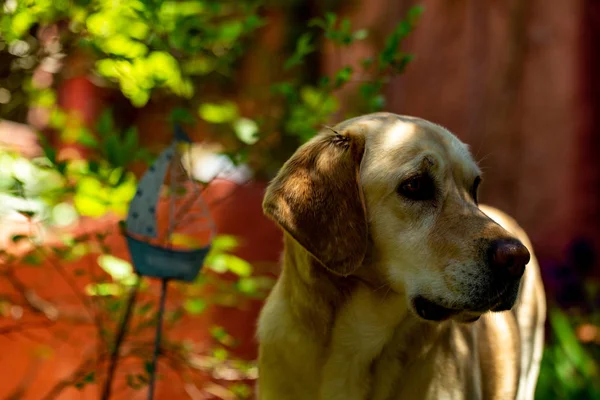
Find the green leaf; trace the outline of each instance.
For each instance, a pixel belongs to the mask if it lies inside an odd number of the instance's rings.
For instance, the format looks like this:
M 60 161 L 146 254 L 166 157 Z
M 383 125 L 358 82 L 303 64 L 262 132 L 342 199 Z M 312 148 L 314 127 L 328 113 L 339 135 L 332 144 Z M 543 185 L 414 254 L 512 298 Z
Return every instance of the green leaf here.
M 118 284 L 114 283 L 95 283 L 86 285 L 85 290 L 86 294 L 90 296 L 98 296 L 102 297 L 107 296 L 117 296 L 123 293 L 122 287 Z
M 353 72 L 353 71 L 352 67 L 348 66 L 345 67 L 341 69 L 336 73 L 334 86 L 335 88 L 339 88 L 340 87 L 346 83 L 351 79 Z
M 238 38 L 243 32 L 244 27 L 242 21 L 233 21 L 229 22 L 225 22 L 220 25 L 219 30 L 219 39 L 228 42 L 232 42 L 238 39 Z
M 56 162 L 56 160 L 57 150 L 52 146 L 51 146 L 48 140 L 45 136 L 39 136 L 40 141 L 42 146 L 45 157 L 53 164 L 57 163 Z
M 125 153 L 125 157 L 122 158 L 127 159 L 127 155 L 131 156 L 139 146 L 138 139 L 138 135 L 136 127 L 130 127 L 125 131 L 121 152 Z M 123 164 L 118 166 L 124 166 Z
M 252 265 L 244 259 L 228 254 L 225 258 L 228 269 L 232 272 L 241 277 L 247 277 L 251 275 L 252 271 Z
M 29 253 L 23 258 L 23 262 L 26 264 L 34 266 L 38 266 L 42 264 L 42 259 L 40 255 L 35 253 Z
M 242 399 L 250 399 L 253 393 L 252 387 L 250 385 L 242 383 L 236 383 L 232 385 L 229 389 L 237 398 Z
M 226 258 L 226 254 L 212 254 L 214 255 L 209 254 L 206 259 L 205 264 L 212 270 L 218 273 L 226 273 L 228 268 Z
M 114 132 L 115 128 L 113 123 L 112 110 L 110 109 L 105 109 L 101 114 L 99 118 L 97 123 L 96 128 L 99 134 L 103 136 L 106 136 Z
M 238 110 L 236 104 L 232 102 L 224 102 L 220 104 L 214 103 L 205 103 L 201 105 L 199 109 L 199 113 L 200 117 L 206 121 L 211 123 L 220 124 L 234 121 L 238 116 Z
M 237 287 L 240 292 L 252 295 L 256 293 L 258 288 L 258 286 L 255 280 L 251 278 L 241 278 L 237 283 Z
M 99 266 L 106 272 L 116 281 L 132 284 L 136 277 L 132 265 L 127 261 L 108 254 L 104 254 L 99 256 L 97 260 Z
M 18 235 L 13 235 L 11 239 L 13 243 L 17 243 L 23 240 L 29 239 L 29 237 L 28 235 L 16 234 Z
M 341 32 L 346 36 L 350 35 L 350 30 L 351 28 L 350 21 L 348 18 L 344 18 L 340 24 L 340 32 Z
M 416 5 L 411 8 L 408 12 L 407 19 L 411 25 L 415 25 L 418 21 L 425 10 L 425 7 L 421 5 Z
M 367 38 L 369 33 L 369 31 L 365 29 L 361 29 L 356 31 L 352 34 L 353 39 L 356 40 L 363 40 Z
M 144 364 L 144 371 L 149 375 L 151 375 L 154 371 L 153 365 L 151 361 L 145 361 Z
M 584 348 L 579 342 L 571 325 L 566 315 L 558 309 L 550 310 L 550 323 L 557 338 L 569 360 L 571 360 L 576 368 L 585 375 L 591 375 L 598 372 L 597 367 L 593 359 L 589 356 Z
M 82 128 L 79 133 L 77 140 L 79 143 L 87 147 L 94 149 L 98 147 L 98 141 L 88 129 Z
M 255 144 L 259 140 L 258 133 L 258 126 L 255 121 L 247 118 L 240 118 L 234 122 L 234 129 L 239 140 L 249 145 Z
M 178 322 L 183 318 L 184 314 L 184 309 L 180 307 L 179 307 L 171 313 L 167 314 L 166 321 L 167 319 L 168 323 L 173 324 Z
M 335 13 L 331 12 L 327 12 L 325 15 L 325 19 L 326 23 L 325 28 L 326 26 L 326 30 L 331 30 L 334 26 L 337 20 L 337 16 Z
M 170 119 L 171 123 L 175 123 L 192 124 L 194 123 L 194 118 L 192 114 L 188 109 L 178 107 L 176 108 L 175 108 L 171 111 L 169 119 Z
M 297 42 L 295 51 L 293 55 L 284 63 L 284 70 L 287 70 L 297 65 L 302 63 L 305 57 L 316 50 L 316 48 L 312 42 L 313 40 L 313 35 L 310 33 L 305 33 L 301 35 Z
M 95 373 L 94 371 L 90 371 L 83 377 L 82 381 L 86 383 L 94 383 L 95 381 Z
M 219 341 L 223 341 L 228 335 L 227 331 L 222 327 L 220 326 L 215 326 L 210 329 L 210 333 L 213 338 Z
M 14 16 L 12 19 L 12 33 L 18 37 L 20 37 L 28 31 L 31 26 L 35 23 L 35 19 L 34 14 L 28 11 L 23 11 L 16 14 Z
M 107 134 L 104 140 L 104 146 L 105 148 L 104 155 L 109 163 L 114 166 L 123 166 L 123 149 L 120 142 L 118 136 L 114 133 L 110 133 L 112 134 Z
M 100 200 L 89 195 L 84 194 L 80 193 L 76 193 L 74 197 L 74 204 L 77 212 L 83 216 L 98 217 L 105 215 L 108 209 L 106 203 Z
M 193 298 L 195 299 L 186 299 L 184 303 L 184 307 L 187 312 L 193 315 L 197 315 L 202 313 L 206 308 L 207 304 L 204 300 L 197 298 Z
M 223 348 L 217 348 L 213 350 L 213 356 L 217 359 L 221 361 L 225 361 L 228 357 L 229 354 L 227 350 Z
M 77 212 L 73 206 L 68 203 L 64 202 L 58 204 L 52 208 L 52 219 L 54 223 L 58 226 L 68 226 L 74 223 L 78 218 Z
M 73 199 L 74 206 L 79 214 L 85 216 L 97 217 L 102 216 L 107 212 L 107 207 L 109 203 L 110 194 L 98 179 L 90 176 L 85 176 L 77 183 L 75 195 Z
M 17 212 L 28 219 L 29 219 L 33 218 L 36 214 L 36 212 L 35 211 L 27 210 L 17 210 Z
M 145 44 L 129 38 L 124 35 L 117 34 L 107 38 L 100 42 L 100 46 L 104 52 L 117 56 L 120 56 L 126 58 L 133 59 L 141 57 L 148 53 L 148 49 Z
M 229 235 L 217 235 L 213 240 L 211 248 L 215 252 L 224 252 L 231 251 L 235 249 L 239 246 L 239 241 L 235 236 Z

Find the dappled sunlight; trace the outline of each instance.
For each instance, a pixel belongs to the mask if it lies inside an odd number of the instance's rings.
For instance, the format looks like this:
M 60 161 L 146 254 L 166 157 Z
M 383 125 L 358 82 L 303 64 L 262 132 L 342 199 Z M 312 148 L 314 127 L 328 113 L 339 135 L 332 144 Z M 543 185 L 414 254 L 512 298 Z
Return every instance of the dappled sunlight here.
M 393 124 L 386 132 L 383 136 L 382 148 L 389 149 L 401 149 L 403 144 L 416 141 L 415 137 L 419 132 L 419 126 L 414 123 L 401 120 L 396 120 Z

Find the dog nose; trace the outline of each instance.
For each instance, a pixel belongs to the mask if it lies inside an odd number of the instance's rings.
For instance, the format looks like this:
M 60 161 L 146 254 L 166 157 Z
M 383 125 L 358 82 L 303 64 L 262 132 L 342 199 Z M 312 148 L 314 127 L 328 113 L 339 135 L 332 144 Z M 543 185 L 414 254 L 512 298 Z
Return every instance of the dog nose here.
M 491 267 L 498 272 L 507 273 L 510 277 L 519 278 L 523 275 L 526 266 L 530 259 L 530 254 L 526 247 L 518 240 L 514 239 L 499 239 L 493 241 L 489 247 L 488 260 Z

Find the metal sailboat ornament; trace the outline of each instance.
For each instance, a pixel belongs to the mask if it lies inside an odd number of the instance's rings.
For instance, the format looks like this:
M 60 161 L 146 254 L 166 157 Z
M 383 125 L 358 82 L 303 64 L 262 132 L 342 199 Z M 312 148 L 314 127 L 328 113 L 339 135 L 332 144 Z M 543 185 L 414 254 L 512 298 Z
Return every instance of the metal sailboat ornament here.
M 196 278 L 210 249 L 210 244 L 216 231 L 207 206 L 204 202 L 201 193 L 201 184 L 190 177 L 183 163 L 183 151 L 190 150 L 191 140 L 177 124 L 174 128 L 174 139 L 170 146 L 161 153 L 139 182 L 136 193 L 130 204 L 124 231 L 134 270 L 141 277 L 159 278 L 162 282 L 153 358 L 150 373 L 148 399 L 153 399 L 157 361 L 159 353 L 168 280 L 192 281 Z M 103 393 L 102 399 L 109 399 L 120 346 L 126 332 L 137 293 L 137 284 L 132 290 L 115 340 Z M 194 238 L 204 237 L 207 243 L 201 246 L 194 241 L 185 241 L 185 246 L 175 239 L 183 237 Z M 165 196 L 167 200 L 166 214 L 161 199 Z M 192 162 L 189 152 L 187 159 Z
M 179 148 L 181 144 L 189 146 L 190 140 L 179 126 L 175 126 L 175 135 L 173 143 L 163 151 L 139 182 L 136 194 L 131 202 L 126 222 L 126 237 L 135 270 L 143 276 L 191 281 L 195 279 L 210 248 L 209 245 L 194 249 L 183 249 L 174 247 L 173 235 L 184 233 L 193 237 L 208 231 L 210 243 L 215 230 L 207 208 L 202 200 L 200 188 L 187 173 L 183 165 Z M 168 185 L 169 206 L 167 226 L 161 227 L 157 219 L 158 203 L 165 178 L 170 178 Z

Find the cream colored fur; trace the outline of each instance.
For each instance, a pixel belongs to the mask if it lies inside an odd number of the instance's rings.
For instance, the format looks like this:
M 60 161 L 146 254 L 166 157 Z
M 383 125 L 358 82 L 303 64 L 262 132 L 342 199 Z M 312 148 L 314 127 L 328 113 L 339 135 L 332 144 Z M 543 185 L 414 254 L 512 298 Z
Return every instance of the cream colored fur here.
M 526 399 L 533 399 L 542 351 L 545 302 L 538 266 L 529 239 L 515 221 L 496 209 L 477 205 L 469 194 L 475 178 L 482 174 L 465 145 L 444 128 L 420 119 L 379 112 L 350 120 L 322 132 L 291 158 L 270 187 L 265 198 L 265 212 L 286 231 L 282 273 L 263 309 L 257 329 L 260 346 L 258 399 L 266 400 Z M 510 311 L 490 312 L 477 306 L 490 299 L 489 269 L 481 263 L 481 240 L 516 236 L 528 249 L 532 257 L 521 280 L 518 298 Z M 434 203 L 408 202 L 395 191 L 405 177 L 424 168 L 432 175 L 439 193 Z M 426 321 L 417 315 L 412 302 L 419 295 L 461 311 L 442 322 Z

